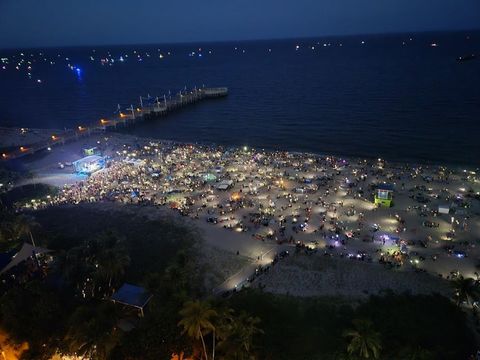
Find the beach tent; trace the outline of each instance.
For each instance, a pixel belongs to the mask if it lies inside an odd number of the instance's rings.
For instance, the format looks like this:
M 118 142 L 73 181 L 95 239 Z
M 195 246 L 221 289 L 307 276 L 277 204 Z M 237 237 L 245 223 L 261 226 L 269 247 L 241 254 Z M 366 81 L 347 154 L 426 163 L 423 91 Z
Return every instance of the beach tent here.
M 111 298 L 114 303 L 118 303 L 139 309 L 142 317 L 144 316 L 144 309 L 147 304 L 151 300 L 152 296 L 147 290 L 141 287 L 133 285 L 126 283 L 124 283 L 119 290 L 114 293 Z
M 2 274 L 26 260 L 35 254 L 37 255 L 50 252 L 50 250 L 43 248 L 34 246 L 28 243 L 24 243 L 21 248 L 18 252 L 10 252 L 6 254 L 2 254 L 0 258 L 2 261 L 0 264 L 1 268 L 0 269 L 0 274 Z
M 400 239 L 398 235 L 385 232 L 377 232 L 375 233 L 374 234 L 374 241 L 377 242 L 383 243 L 388 246 L 390 246 L 399 245 Z
M 439 205 L 438 208 L 438 212 L 441 214 L 449 214 L 450 208 L 448 205 Z
M 233 182 L 232 180 L 224 180 L 217 184 L 216 188 L 220 190 L 226 190 L 232 186 Z
M 214 174 L 210 173 L 206 173 L 208 174 L 204 174 L 203 177 L 204 181 L 210 182 L 215 181 L 216 181 L 217 177 Z

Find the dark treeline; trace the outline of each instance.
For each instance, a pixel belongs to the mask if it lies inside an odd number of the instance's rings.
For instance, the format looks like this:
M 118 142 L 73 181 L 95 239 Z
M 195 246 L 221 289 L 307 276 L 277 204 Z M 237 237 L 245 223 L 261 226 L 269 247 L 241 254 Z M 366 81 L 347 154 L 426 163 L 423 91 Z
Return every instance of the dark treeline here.
M 258 290 L 243 290 L 227 298 L 210 298 L 202 287 L 203 269 L 198 266 L 196 260 L 200 236 L 194 229 L 170 219 L 153 220 L 138 214 L 115 210 L 101 210 L 88 206 L 60 207 L 22 215 L 3 211 L 1 219 L 2 248 L 11 249 L 25 241 L 33 241 L 54 251 L 53 260 L 44 275 L 19 278 L 2 284 L 0 304 L 0 324 L 15 342 L 29 341 L 30 350 L 23 354 L 23 359 L 46 359 L 54 353 L 76 353 L 92 359 L 170 359 L 175 354 L 177 359 L 296 359 L 426 359 L 468 359 L 474 348 L 474 340 L 467 324 L 467 315 L 458 305 L 478 298 L 478 286 L 464 279 L 454 283 L 457 302 L 438 295 L 425 296 L 401 295 L 388 292 L 356 303 L 339 298 L 320 298 L 302 299 L 265 293 Z M 141 285 L 154 295 L 146 310 L 144 318 L 139 318 L 137 312 L 113 304 L 108 298 L 125 282 Z M 121 324 L 127 320 L 136 326 L 127 332 Z

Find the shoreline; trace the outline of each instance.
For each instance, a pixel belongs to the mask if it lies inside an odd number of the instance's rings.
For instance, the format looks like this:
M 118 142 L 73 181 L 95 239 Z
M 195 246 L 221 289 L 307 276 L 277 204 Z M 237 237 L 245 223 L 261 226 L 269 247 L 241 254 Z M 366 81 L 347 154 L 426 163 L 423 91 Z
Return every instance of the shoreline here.
M 33 128 L 11 127 L 4 127 L 0 126 L 0 152 L 4 151 L 8 151 L 14 148 L 21 146 L 28 146 L 33 143 L 40 141 L 45 141 L 51 137 L 51 135 L 59 132 L 64 130 L 57 129 L 43 128 Z
M 394 168 L 411 167 L 415 168 L 422 167 L 444 167 L 456 171 L 480 172 L 480 166 L 465 163 L 457 164 L 442 163 L 434 160 L 425 159 L 421 161 L 405 160 L 392 160 L 385 158 L 380 155 L 376 156 L 365 156 L 361 157 L 347 154 L 305 151 L 300 149 L 294 149 L 290 150 L 286 149 L 269 147 L 248 146 L 248 148 L 271 153 L 286 153 L 318 157 L 330 157 L 348 160 L 349 162 L 368 161 L 379 159 L 386 162 L 390 168 Z M 244 147 L 240 145 L 225 144 L 217 142 L 203 141 L 184 141 L 147 137 L 131 134 L 127 131 L 110 131 L 102 133 L 93 134 L 88 137 L 80 137 L 76 140 L 64 144 L 56 145 L 56 149 L 80 142 L 87 142 L 91 138 L 113 137 L 126 138 L 130 138 L 137 141 L 149 141 L 177 145 L 192 145 L 210 147 L 216 148 L 221 147 L 227 150 L 232 150 Z M 44 140 L 48 139 L 57 130 L 53 129 L 27 129 L 30 131 L 36 132 L 45 137 Z M 22 162 L 24 158 L 5 160 L 0 159 L 0 164 L 4 164 L 8 169 L 8 164 L 15 162 Z M 0 145 L 2 142 L 2 130 L 9 129 L 18 132 L 18 136 L 21 137 L 20 130 L 23 128 L 4 128 L 0 127 Z M 45 151 L 41 151 L 37 153 L 25 155 L 31 158 L 44 156 L 49 153 Z M 20 144 L 18 137 L 14 142 L 16 145 L 9 146 L 11 148 Z M 8 148 L 0 148 L 0 152 L 7 149 Z

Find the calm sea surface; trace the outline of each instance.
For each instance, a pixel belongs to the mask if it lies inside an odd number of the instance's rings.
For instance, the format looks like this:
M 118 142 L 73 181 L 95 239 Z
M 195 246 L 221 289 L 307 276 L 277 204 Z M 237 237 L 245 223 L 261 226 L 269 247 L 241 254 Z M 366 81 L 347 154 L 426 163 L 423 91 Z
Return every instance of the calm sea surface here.
M 0 126 L 67 128 L 90 123 L 113 114 L 118 103 L 125 107 L 131 104 L 137 105 L 139 95 L 163 96 L 170 90 L 172 94 L 186 86 L 228 86 L 231 94 L 225 99 L 205 101 L 155 121 L 134 126 L 128 130 L 137 135 L 191 142 L 209 142 L 355 156 L 382 157 L 392 160 L 409 160 L 478 166 L 480 154 L 480 32 L 463 32 L 303 39 L 293 40 L 169 45 L 16 50 L 0 50 Z M 456 57 L 476 53 L 477 59 L 458 63 Z

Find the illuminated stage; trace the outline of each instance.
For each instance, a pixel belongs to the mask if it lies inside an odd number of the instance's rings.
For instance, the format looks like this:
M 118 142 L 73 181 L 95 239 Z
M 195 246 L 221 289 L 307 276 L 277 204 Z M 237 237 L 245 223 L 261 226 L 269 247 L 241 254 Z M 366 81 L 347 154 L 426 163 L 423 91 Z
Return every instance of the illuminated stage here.
M 91 155 L 78 160 L 72 163 L 77 174 L 84 174 L 89 175 L 97 171 L 105 168 L 106 161 L 104 157 L 97 155 Z

